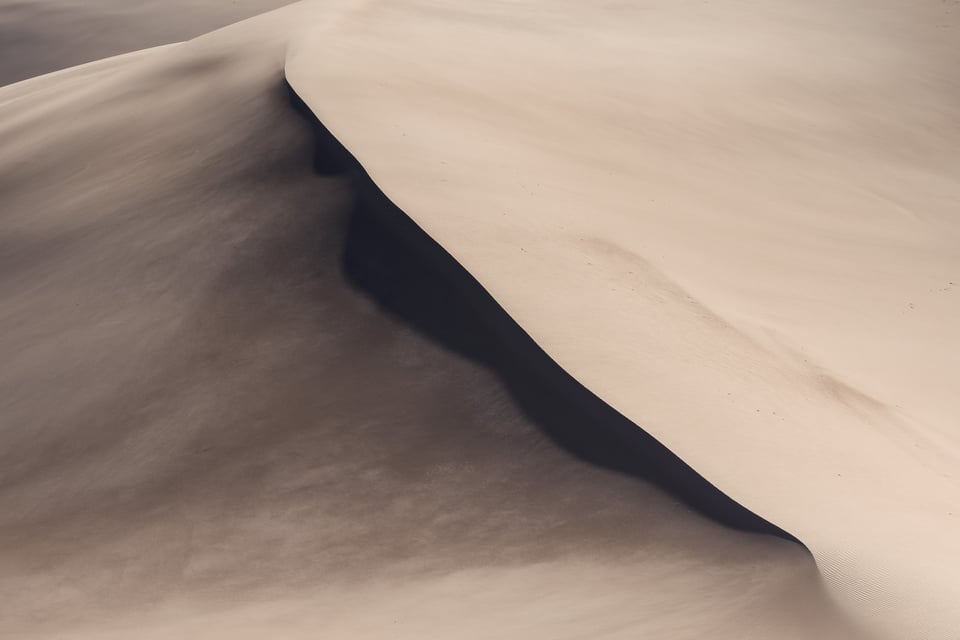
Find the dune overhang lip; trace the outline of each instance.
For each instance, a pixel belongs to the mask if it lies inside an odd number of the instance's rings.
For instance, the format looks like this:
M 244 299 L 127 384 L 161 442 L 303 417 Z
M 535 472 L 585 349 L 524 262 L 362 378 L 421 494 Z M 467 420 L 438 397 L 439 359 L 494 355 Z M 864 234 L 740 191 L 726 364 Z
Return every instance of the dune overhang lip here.
M 356 199 L 349 226 L 341 265 L 348 280 L 376 301 L 378 305 L 434 341 L 493 370 L 522 410 L 565 450 L 586 462 L 653 482 L 701 514 L 729 528 L 781 538 L 807 548 L 797 537 L 732 499 L 644 429 L 621 414 L 566 371 L 524 330 L 468 270 L 387 196 L 360 163 L 316 115 L 288 78 L 286 82 L 292 106 L 310 123 L 314 132 L 314 170 L 321 174 L 344 173 L 349 177 Z

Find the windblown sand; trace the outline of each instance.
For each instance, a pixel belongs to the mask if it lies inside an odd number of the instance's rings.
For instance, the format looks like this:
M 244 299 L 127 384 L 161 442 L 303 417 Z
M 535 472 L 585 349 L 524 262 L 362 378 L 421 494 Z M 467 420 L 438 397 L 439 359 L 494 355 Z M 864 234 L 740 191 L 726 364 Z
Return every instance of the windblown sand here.
M 960 351 L 960 47 L 956 4 L 921 1 L 722 2 L 705 3 L 299 3 L 186 42 L 111 58 L 0 88 L 0 636 L 15 638 L 924 638 L 949 640 L 960 630 L 960 514 L 957 355 Z M 382 306 L 345 276 L 342 255 L 356 204 L 348 179 L 316 174 L 312 126 L 289 103 L 285 79 L 391 200 L 446 249 L 567 372 L 744 506 L 806 544 L 729 529 L 689 509 L 664 486 L 589 464 L 556 444 L 490 368 L 449 350 Z M 192 36 L 188 10 L 219 21 L 221 6 L 160 9 L 141 2 L 129 20 L 130 50 Z M 30 28 L 59 43 L 57 22 L 44 32 L 44 4 L 21 4 L 16 19 L 0 11 L 0 30 Z M 7 77 L 38 72 L 3 55 Z M 168 33 L 145 18 L 155 11 L 175 17 Z M 89 55 L 65 42 L 53 61 Z

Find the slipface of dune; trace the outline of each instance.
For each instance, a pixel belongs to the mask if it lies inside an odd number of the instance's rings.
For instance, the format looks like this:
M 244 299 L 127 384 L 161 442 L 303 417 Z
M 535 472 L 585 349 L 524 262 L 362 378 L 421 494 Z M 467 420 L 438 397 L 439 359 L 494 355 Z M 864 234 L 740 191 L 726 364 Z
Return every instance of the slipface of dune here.
M 645 3 L 630 5 L 303 2 L 190 41 L 89 64 L 0 89 L 0 635 L 21 638 L 422 638 L 950 638 L 958 627 L 955 398 L 957 240 L 956 17 L 934 3 Z

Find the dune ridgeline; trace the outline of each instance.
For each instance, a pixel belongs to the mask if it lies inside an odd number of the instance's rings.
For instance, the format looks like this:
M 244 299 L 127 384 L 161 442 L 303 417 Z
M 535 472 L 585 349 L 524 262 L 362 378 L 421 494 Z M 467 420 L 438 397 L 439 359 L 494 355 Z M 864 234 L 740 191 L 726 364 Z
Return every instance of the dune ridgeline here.
M 960 512 L 957 356 L 960 351 L 960 47 L 960 10 L 948 3 L 908 0 L 584 3 L 318 2 L 307 0 L 177 43 L 95 61 L 0 87 L 0 638 L 781 638 L 950 640 L 960 628 Z M 184 39 L 205 23 L 179 16 L 169 31 Z M 11 79 L 34 68 L 4 65 Z M 105 43 L 123 50 L 133 32 Z

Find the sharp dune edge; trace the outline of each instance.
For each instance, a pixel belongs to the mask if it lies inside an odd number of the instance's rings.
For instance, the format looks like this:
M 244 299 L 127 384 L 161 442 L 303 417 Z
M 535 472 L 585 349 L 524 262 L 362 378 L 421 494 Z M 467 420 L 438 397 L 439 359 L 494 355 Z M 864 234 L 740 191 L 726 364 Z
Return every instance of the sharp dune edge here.
M 891 1 L 876 3 L 497 3 L 481 7 L 450 4 L 301 2 L 186 42 L 97 62 L 0 88 L 0 634 L 20 638 L 234 637 L 955 638 L 960 625 L 956 375 L 960 210 L 957 16 L 951 4 Z
M 381 306 L 442 345 L 492 369 L 510 391 L 514 402 L 561 446 L 592 464 L 650 480 L 683 499 L 686 503 L 724 525 L 745 531 L 767 534 L 798 542 L 793 536 L 732 501 L 662 445 L 578 383 L 530 338 L 462 266 L 385 196 L 361 166 L 317 118 L 293 90 L 290 101 L 312 123 L 316 138 L 315 169 L 347 175 L 352 185 L 355 199 L 344 244 L 343 263 L 348 280 L 371 295 Z

